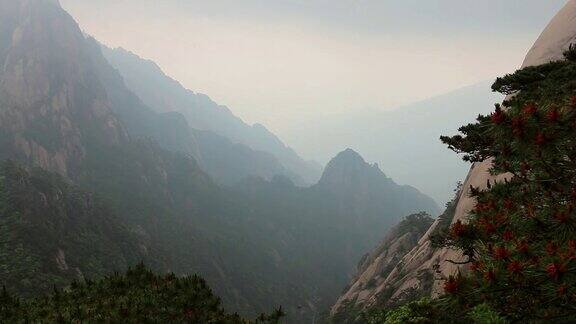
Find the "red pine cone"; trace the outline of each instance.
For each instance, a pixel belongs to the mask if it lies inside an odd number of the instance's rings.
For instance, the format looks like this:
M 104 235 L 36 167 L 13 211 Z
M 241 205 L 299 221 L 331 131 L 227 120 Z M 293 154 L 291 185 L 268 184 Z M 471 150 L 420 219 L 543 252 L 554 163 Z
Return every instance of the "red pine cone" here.
M 508 211 L 510 211 L 514 209 L 514 202 L 510 199 L 508 198 L 504 200 L 504 208 Z
M 530 167 L 528 163 L 524 162 L 522 162 L 520 168 L 521 174 L 525 177 L 530 169 Z
M 566 295 L 568 288 L 566 284 L 563 284 L 558 287 L 557 292 L 558 296 L 562 296 Z
M 485 220 L 483 220 L 482 224 L 484 231 L 486 235 L 492 235 L 496 230 L 496 226 L 492 223 L 489 222 Z
M 569 252 L 576 252 L 576 240 L 569 240 L 568 243 L 568 248 Z
M 514 235 L 510 230 L 506 230 L 503 234 L 502 236 L 503 240 L 508 241 L 512 241 L 514 239 Z
M 471 263 L 470 267 L 470 271 L 475 272 L 479 271 L 480 270 L 484 267 L 484 264 L 481 262 L 477 262 L 479 261 Z
M 505 120 L 506 119 L 505 115 L 500 106 L 496 106 L 496 109 L 494 113 L 492 113 L 491 118 L 492 123 L 498 125 L 502 124 Z
M 535 139 L 536 145 L 541 146 L 546 143 L 546 138 L 544 134 L 540 132 L 538 132 Z
M 515 274 L 521 274 L 523 270 L 523 265 L 520 261 L 516 260 L 514 260 L 508 264 L 507 269 L 510 273 Z
M 529 246 L 527 240 L 521 240 L 517 245 L 517 251 L 523 254 L 527 254 L 529 251 Z
M 553 263 L 551 264 L 550 264 L 546 267 L 546 271 L 551 278 L 555 280 L 558 280 L 561 275 L 565 272 L 565 267 L 563 264 Z
M 497 247 L 494 252 L 494 258 L 497 260 L 502 260 L 507 259 L 510 255 L 509 251 L 503 246 L 499 246 L 501 247 Z
M 512 119 L 512 126 L 513 134 L 518 137 L 521 137 L 524 133 L 525 126 L 525 122 L 523 118 L 521 116 L 517 116 Z
M 571 199 L 574 201 L 576 201 L 576 188 L 573 188 L 571 194 Z
M 554 123 L 558 122 L 560 118 L 560 114 L 557 108 L 556 107 L 552 107 L 547 113 L 546 116 L 548 121 L 552 123 Z
M 489 282 L 494 282 L 496 279 L 496 275 L 494 271 L 493 270 L 489 270 L 484 273 L 484 279 Z
M 567 222 L 568 220 L 568 213 L 564 211 L 560 211 L 555 214 L 554 217 L 557 221 L 563 224 Z
M 457 292 L 459 288 L 459 282 L 452 276 L 451 276 L 445 281 L 444 285 L 444 289 L 446 293 L 453 294 Z
M 535 104 L 531 103 L 527 104 L 526 104 L 523 109 L 523 113 L 528 116 L 532 116 L 536 114 L 537 112 L 537 108 Z
M 546 246 L 546 251 L 548 255 L 555 255 L 558 251 L 558 246 L 553 242 L 548 242 Z
M 463 236 L 466 232 L 466 225 L 464 225 L 459 219 L 457 222 L 452 225 L 451 231 L 451 235 L 455 238 L 459 238 Z

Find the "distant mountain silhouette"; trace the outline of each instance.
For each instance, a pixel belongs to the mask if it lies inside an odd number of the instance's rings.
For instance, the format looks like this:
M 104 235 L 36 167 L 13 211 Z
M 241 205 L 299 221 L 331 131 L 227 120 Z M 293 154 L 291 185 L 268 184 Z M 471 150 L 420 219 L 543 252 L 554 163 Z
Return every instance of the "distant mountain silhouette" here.
M 327 116 L 321 119 L 301 123 L 293 127 L 293 133 L 284 134 L 284 139 L 305 156 L 315 159 L 323 163 L 329 159 L 333 153 L 349 147 L 361 152 L 366 158 L 383 166 L 383 171 L 400 183 L 414 185 L 442 205 L 450 199 L 456 183 L 465 177 L 468 166 L 442 144 L 439 139 L 440 135 L 454 134 L 461 125 L 475 118 L 479 113 L 487 113 L 493 110 L 494 104 L 502 100 L 501 96 L 491 93 L 489 81 L 457 90 L 447 94 L 389 111 L 370 110 Z
M 243 144 L 254 150 L 267 152 L 275 156 L 282 165 L 293 174 L 301 178 L 296 181 L 304 184 L 314 184 L 320 175 L 321 167 L 313 162 L 304 161 L 293 150 L 287 146 L 277 137 L 260 124 L 250 126 L 234 115 L 227 107 L 217 104 L 204 94 L 195 93 L 185 88 L 178 82 L 166 75 L 154 62 L 143 59 L 132 53 L 121 48 L 111 49 L 103 46 L 103 52 L 111 65 L 118 69 L 130 90 L 140 97 L 144 103 L 158 112 L 179 112 L 184 116 L 192 128 L 204 131 L 210 131 L 218 135 L 228 138 L 231 142 Z

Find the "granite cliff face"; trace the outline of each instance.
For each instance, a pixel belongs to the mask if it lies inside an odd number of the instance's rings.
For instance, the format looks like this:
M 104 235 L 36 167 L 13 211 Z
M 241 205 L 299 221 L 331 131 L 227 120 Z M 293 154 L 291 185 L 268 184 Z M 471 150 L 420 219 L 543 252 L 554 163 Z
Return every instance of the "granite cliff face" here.
M 372 307 L 393 307 L 414 299 L 424 296 L 431 295 L 434 287 L 437 265 L 440 260 L 435 254 L 436 250 L 432 247 L 431 236 L 448 226 L 454 216 L 457 199 L 448 203 L 445 212 L 435 220 L 426 215 L 419 214 L 410 216 L 386 234 L 385 239 L 366 257 L 361 260 L 357 273 L 331 310 L 331 315 L 337 323 L 345 323 L 358 321 L 361 312 Z
M 346 291 L 332 309 L 332 314 L 337 316 L 339 312 L 345 312 L 344 304 L 352 302 L 356 307 L 365 308 L 376 305 L 383 306 L 394 304 L 396 298 L 410 292 L 419 295 L 437 296 L 441 294 L 443 279 L 459 271 L 467 270 L 449 261 L 463 261 L 462 256 L 456 251 L 448 249 L 436 249 L 432 247 L 431 236 L 439 227 L 446 226 L 459 220 L 465 221 L 467 215 L 475 205 L 474 199 L 470 198 L 469 191 L 471 186 L 484 189 L 488 182 L 501 181 L 508 176 L 502 175 L 495 177 L 488 173 L 492 162 L 489 160 L 481 163 L 477 163 L 472 166 L 459 194 L 454 202 L 454 206 L 449 206 L 443 217 L 436 220 L 414 248 L 406 254 L 391 273 L 402 273 L 402 275 L 392 276 L 381 282 L 380 286 L 392 288 L 385 294 L 386 298 L 377 298 L 379 289 L 374 289 L 360 293 L 352 288 Z M 570 45 L 576 41 L 576 0 L 571 0 L 565 6 L 550 22 L 528 53 L 523 63 L 522 67 L 541 64 L 562 58 L 563 53 Z M 432 279 L 432 285 L 419 279 L 424 274 Z M 360 277 L 367 274 L 359 273 Z M 443 225 L 443 221 L 448 223 Z
M 57 1 L 35 0 L 22 1 L 2 0 L 0 4 L 0 61 L 2 68 L 0 72 L 0 126 L 2 133 L 2 157 L 17 157 L 63 175 L 74 176 L 85 155 L 85 141 L 90 140 L 100 140 L 112 143 L 118 143 L 127 139 L 126 132 L 112 113 L 108 99 L 103 87 L 96 78 L 89 52 L 79 28 L 72 18 L 59 8 Z
M 2 68 L 0 75 L 0 131 L 1 158 L 15 158 L 73 178 L 77 177 L 86 156 L 88 141 L 114 145 L 137 139 L 151 139 L 167 150 L 181 152 L 194 157 L 215 180 L 221 183 L 232 184 L 247 176 L 262 176 L 269 179 L 276 175 L 285 175 L 295 179 L 301 177 L 285 168 L 271 153 L 255 151 L 217 135 L 191 128 L 185 116 L 171 108 L 168 102 L 150 102 L 162 106 L 152 109 L 138 96 L 130 90 L 120 72 L 111 66 L 103 55 L 101 45 L 94 39 L 84 37 L 75 21 L 54 1 L 31 0 L 25 1 L 14 1 L 2 0 L 0 9 L 0 61 Z M 176 82 L 166 77 L 165 88 L 150 89 L 146 92 L 168 97 L 175 93 L 169 89 L 179 89 Z M 206 110 L 221 109 L 213 103 Z M 203 100 L 199 99 L 195 104 L 204 107 Z
M 395 281 L 400 275 L 397 265 L 403 261 L 405 254 L 415 247 L 434 221 L 430 216 L 424 213 L 410 215 L 390 230 L 375 250 L 364 256 L 358 265 L 358 271 L 347 290 L 345 295 L 340 297 L 333 309 L 332 314 L 335 322 L 353 323 L 360 320 L 359 315 L 362 310 L 378 300 L 389 299 L 388 295 L 395 290 Z M 394 303 L 402 302 L 402 296 L 395 296 Z M 392 304 L 390 299 L 387 303 Z

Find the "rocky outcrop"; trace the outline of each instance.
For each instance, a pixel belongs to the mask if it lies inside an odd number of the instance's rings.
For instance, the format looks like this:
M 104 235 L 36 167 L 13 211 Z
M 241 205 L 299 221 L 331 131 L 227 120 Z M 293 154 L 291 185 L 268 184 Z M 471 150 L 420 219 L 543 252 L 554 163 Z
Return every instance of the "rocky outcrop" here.
M 396 282 L 392 279 L 397 279 L 401 271 L 397 266 L 409 251 L 413 249 L 434 221 L 431 217 L 424 213 L 409 216 L 398 225 L 390 230 L 377 248 L 372 252 L 364 257 L 359 264 L 358 272 L 344 295 L 340 297 L 333 309 L 333 314 L 337 322 L 354 322 L 358 311 L 378 300 L 387 299 L 390 304 L 392 300 L 388 294 L 394 291 Z M 394 300 L 399 303 L 402 296 L 395 296 Z
M 432 245 L 431 237 L 448 226 L 453 218 L 457 201 L 454 200 L 447 205 L 446 211 L 435 220 L 419 215 L 414 215 L 409 217 L 390 231 L 382 242 L 369 256 L 361 261 L 358 273 L 332 308 L 331 314 L 335 322 L 354 322 L 361 312 L 372 307 L 392 307 L 412 299 L 432 294 L 436 269 L 436 265 L 439 261 L 439 256 L 435 255 L 436 250 Z
M 16 157 L 64 175 L 73 175 L 85 154 L 84 141 L 89 137 L 98 138 L 110 143 L 118 143 L 126 139 L 126 132 L 112 113 L 105 91 L 94 75 L 90 59 L 90 55 L 81 32 L 74 20 L 59 7 L 58 1 L 36 0 L 17 1 L 11 0 L 0 0 L 1 15 L 0 20 L 0 67 L 0 127 L 3 131 L 2 152 L 10 152 L 7 157 Z

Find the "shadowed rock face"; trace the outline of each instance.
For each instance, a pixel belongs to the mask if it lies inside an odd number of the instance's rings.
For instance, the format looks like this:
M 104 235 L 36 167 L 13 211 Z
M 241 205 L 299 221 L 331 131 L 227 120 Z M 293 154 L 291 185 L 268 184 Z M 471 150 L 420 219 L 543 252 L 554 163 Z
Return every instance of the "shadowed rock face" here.
M 414 187 L 399 185 L 381 171 L 377 164 L 369 164 L 357 153 L 351 149 L 347 149 L 339 154 L 328 163 L 319 182 L 313 188 L 328 192 L 340 197 L 343 209 L 355 206 L 349 215 L 354 215 L 359 212 L 358 208 L 364 209 L 385 210 L 396 217 L 394 222 L 407 215 L 405 211 L 409 210 L 416 211 L 425 211 L 437 216 L 439 212 L 437 205 L 431 198 L 423 194 Z
M 372 182 L 376 178 L 382 178 L 391 181 L 378 167 L 376 164 L 370 165 L 357 153 L 351 149 L 347 149 L 339 154 L 329 162 L 318 184 L 325 187 L 342 188 L 357 186 L 359 184 Z
M 402 261 L 398 263 L 385 282 L 392 284 L 392 289 L 386 293 L 386 298 L 380 300 L 376 298 L 377 294 L 372 289 L 369 293 L 363 294 L 355 293 L 354 286 L 346 291 L 332 310 L 333 315 L 343 310 L 343 306 L 346 301 L 354 301 L 356 305 L 363 308 L 375 305 L 389 305 L 398 297 L 409 292 L 430 295 L 434 297 L 442 294 L 442 279 L 459 271 L 467 270 L 447 261 L 452 260 L 459 261 L 462 257 L 458 252 L 448 249 L 434 249 L 431 244 L 430 236 L 441 223 L 438 219 L 413 249 L 404 255 Z M 576 0 L 571 0 L 565 6 L 552 20 L 535 43 L 527 55 L 522 67 L 542 64 L 555 60 L 561 59 L 564 51 L 576 40 Z M 490 160 L 473 165 L 462 187 L 463 189 L 451 214 L 451 223 L 466 219 L 466 215 L 474 208 L 476 201 L 469 196 L 469 186 L 485 189 L 487 182 L 502 181 L 508 175 L 492 176 L 488 173 L 492 162 Z M 434 276 L 432 287 L 424 285 L 419 279 L 424 272 Z M 360 277 L 367 275 L 360 273 Z M 402 275 L 391 275 L 401 273 Z M 402 274 L 401 269 L 405 269 Z
M 85 153 L 84 142 L 89 138 L 116 144 L 127 139 L 127 134 L 113 115 L 105 91 L 95 76 L 89 52 L 81 32 L 75 21 L 61 9 L 57 1 L 37 0 L 18 1 L 10 0 L 0 0 L 0 7 L 0 65 L 0 127 L 3 131 L 2 152 L 10 157 L 17 157 L 64 175 L 73 176 Z M 29 132 L 34 128 L 38 132 Z

